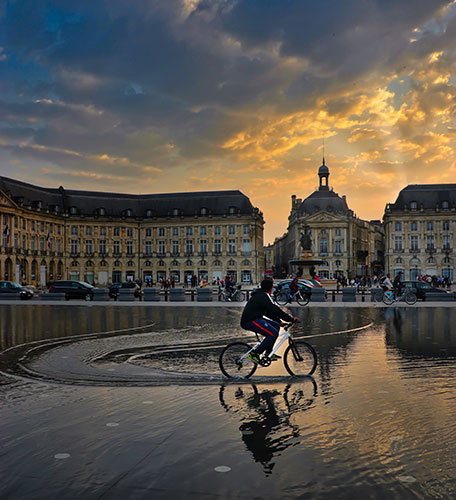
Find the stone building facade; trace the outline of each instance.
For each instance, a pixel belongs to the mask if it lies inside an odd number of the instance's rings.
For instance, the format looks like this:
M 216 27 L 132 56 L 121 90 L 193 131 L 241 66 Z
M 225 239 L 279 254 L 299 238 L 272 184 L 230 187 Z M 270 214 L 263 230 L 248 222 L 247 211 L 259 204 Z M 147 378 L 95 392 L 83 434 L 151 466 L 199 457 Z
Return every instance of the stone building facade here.
M 386 251 L 385 259 L 386 271 L 395 277 L 401 270 L 404 274 L 404 279 L 414 279 L 421 275 L 432 275 L 447 276 L 454 280 L 455 260 L 454 249 L 456 226 L 456 184 L 437 184 L 433 185 L 410 185 L 401 190 L 395 202 L 386 205 L 384 216 Z
M 259 282 L 264 271 L 263 236 L 264 219 L 258 208 L 253 207 L 248 198 L 239 191 L 223 191 L 138 195 L 92 192 L 40 187 L 0 176 L 0 278 L 42 286 L 57 279 L 76 279 L 103 286 L 115 282 L 138 279 L 155 282 L 163 278 L 173 277 L 178 284 L 187 283 L 193 275 L 211 282 L 229 273 L 239 282 Z
M 370 222 L 359 219 L 348 206 L 345 196 L 339 196 L 329 185 L 329 170 L 323 158 L 323 163 L 318 170 L 319 188 L 303 200 L 292 195 L 288 229 L 282 237 L 276 239 L 273 245 L 274 264 L 277 276 L 283 276 L 293 271 L 289 264 L 290 260 L 299 259 L 301 252 L 300 242 L 301 234 L 307 231 L 311 233 L 312 245 L 312 254 L 314 259 L 323 260 L 325 264 L 317 266 L 316 271 L 322 279 L 336 279 L 342 276 L 348 277 L 371 275 L 383 267 L 383 231 L 381 221 L 374 221 Z

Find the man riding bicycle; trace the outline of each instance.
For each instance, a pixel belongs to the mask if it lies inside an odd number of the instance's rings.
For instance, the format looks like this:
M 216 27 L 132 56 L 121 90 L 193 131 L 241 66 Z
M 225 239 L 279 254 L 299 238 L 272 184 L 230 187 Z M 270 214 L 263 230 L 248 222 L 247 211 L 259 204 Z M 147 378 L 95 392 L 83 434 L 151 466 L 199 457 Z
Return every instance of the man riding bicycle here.
M 261 283 L 259 289 L 253 291 L 251 296 L 243 311 L 240 324 L 243 329 L 263 335 L 265 338 L 257 348 L 247 356 L 257 364 L 260 360 L 260 355 L 263 353 L 270 354 L 277 339 L 281 325 L 280 320 L 287 322 L 298 322 L 299 318 L 291 316 L 274 304 L 271 298 L 271 294 L 273 289 L 273 280 L 270 278 L 265 278 Z M 276 360 L 281 357 L 274 354 L 270 360 Z
M 402 282 L 402 272 L 400 271 L 396 276 L 393 282 L 393 286 L 396 298 L 401 296 L 403 287 L 404 286 Z

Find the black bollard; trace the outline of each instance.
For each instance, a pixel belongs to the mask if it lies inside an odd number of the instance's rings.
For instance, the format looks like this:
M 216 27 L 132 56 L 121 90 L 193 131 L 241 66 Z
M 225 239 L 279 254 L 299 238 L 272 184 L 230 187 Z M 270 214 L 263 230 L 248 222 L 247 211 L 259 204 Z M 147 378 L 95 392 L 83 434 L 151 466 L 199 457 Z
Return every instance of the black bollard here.
M 332 302 L 335 302 L 335 294 L 336 294 L 335 290 L 332 290 Z

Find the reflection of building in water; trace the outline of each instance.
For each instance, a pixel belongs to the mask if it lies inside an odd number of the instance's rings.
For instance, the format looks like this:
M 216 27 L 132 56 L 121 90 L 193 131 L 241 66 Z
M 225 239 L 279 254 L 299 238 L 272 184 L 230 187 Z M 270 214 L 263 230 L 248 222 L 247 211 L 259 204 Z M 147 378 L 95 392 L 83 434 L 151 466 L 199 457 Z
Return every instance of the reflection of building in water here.
M 266 476 L 271 474 L 275 464 L 273 459 L 290 446 L 296 444 L 299 436 L 299 427 L 291 423 L 291 417 L 298 413 L 302 414 L 312 403 L 317 393 L 317 386 L 313 378 L 308 377 L 305 381 L 286 385 L 276 385 L 272 388 L 259 390 L 254 384 L 237 387 L 233 385 L 221 386 L 219 394 L 220 401 L 225 410 L 240 417 L 241 421 L 240 429 L 243 442 L 252 454 L 255 461 L 261 463 Z
M 456 310 L 452 308 L 400 308 L 394 307 L 385 310 L 386 328 L 386 339 L 388 344 L 397 347 L 400 353 L 405 357 L 418 355 L 422 357 L 446 357 L 450 355 L 456 355 Z

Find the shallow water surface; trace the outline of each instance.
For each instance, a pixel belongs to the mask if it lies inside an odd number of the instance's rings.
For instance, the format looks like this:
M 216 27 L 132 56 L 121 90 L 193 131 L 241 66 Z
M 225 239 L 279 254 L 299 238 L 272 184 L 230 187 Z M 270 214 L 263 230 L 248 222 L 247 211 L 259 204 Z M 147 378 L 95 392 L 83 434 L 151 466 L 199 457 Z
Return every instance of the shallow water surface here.
M 285 498 L 454 498 L 456 494 L 456 458 L 453 439 L 456 433 L 456 308 L 326 309 L 297 309 L 302 321 L 294 336 L 307 336 L 319 355 L 315 377 L 298 379 L 287 376 L 280 361 L 271 376 L 259 369 L 248 383 L 228 383 L 217 371 L 217 357 L 221 347 L 233 339 L 249 337 L 236 327 L 240 311 L 233 309 L 120 308 L 108 314 L 98 307 L 78 308 L 72 313 L 71 326 L 64 327 L 68 311 L 56 312 L 56 322 L 47 327 L 48 313 L 33 322 L 34 335 L 28 336 L 27 320 L 17 311 L 0 309 L 3 346 L 54 338 L 33 356 L 25 350 L 24 368 L 31 370 L 17 379 L 4 378 L 0 391 L 3 402 L 0 417 L 3 425 L 0 498 Z M 102 331 L 134 328 L 147 325 L 141 329 L 91 336 Z M 62 343 L 62 337 L 81 333 L 69 343 Z M 24 333 L 10 334 L 20 324 Z M 7 367 L 16 366 L 11 354 Z M 73 323 L 82 325 L 80 333 Z M 136 386 L 140 378 L 145 386 Z

